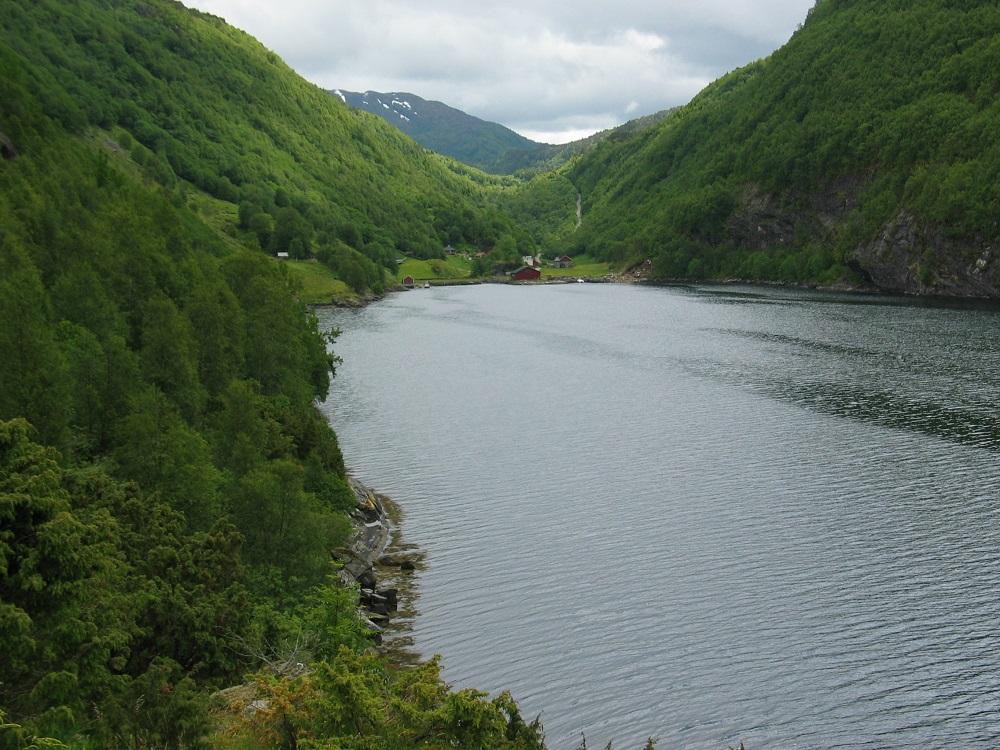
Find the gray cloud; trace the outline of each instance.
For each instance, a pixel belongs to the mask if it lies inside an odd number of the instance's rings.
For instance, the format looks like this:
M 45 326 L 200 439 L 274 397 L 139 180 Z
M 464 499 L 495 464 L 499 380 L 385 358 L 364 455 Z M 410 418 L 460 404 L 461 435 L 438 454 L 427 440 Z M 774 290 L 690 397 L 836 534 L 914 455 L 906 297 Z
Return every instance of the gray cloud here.
M 497 121 L 535 138 L 562 140 L 615 125 L 631 118 L 684 103 L 706 84 L 731 69 L 770 53 L 785 41 L 805 15 L 814 0 L 639 0 L 633 2 L 525 0 L 481 6 L 461 0 L 282 0 L 184 0 L 187 4 L 220 16 L 262 40 L 305 77 L 326 88 L 412 92 L 429 99 L 438 99 L 485 119 Z

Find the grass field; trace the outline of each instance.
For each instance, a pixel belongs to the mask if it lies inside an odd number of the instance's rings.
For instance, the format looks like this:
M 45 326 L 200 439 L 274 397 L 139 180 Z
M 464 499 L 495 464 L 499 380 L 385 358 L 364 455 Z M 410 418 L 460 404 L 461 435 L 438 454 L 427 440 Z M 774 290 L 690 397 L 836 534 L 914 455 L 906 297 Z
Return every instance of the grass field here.
M 344 282 L 339 279 L 325 266 L 317 261 L 312 260 L 306 261 L 288 260 L 283 262 L 289 270 L 293 278 L 298 280 L 302 287 L 300 297 L 305 304 L 329 304 L 333 302 L 343 302 L 357 299 L 357 294 Z
M 603 277 L 612 271 L 608 263 L 595 261 L 587 256 L 579 256 L 574 259 L 573 267 L 567 268 L 543 267 L 542 272 L 542 278 L 581 277 Z
M 443 260 L 434 259 L 430 260 L 407 259 L 404 263 L 399 266 L 397 273 L 397 280 L 401 281 L 407 276 L 412 276 L 415 281 L 432 281 L 438 279 L 462 279 L 469 278 L 471 274 L 471 264 L 461 256 L 449 256 Z

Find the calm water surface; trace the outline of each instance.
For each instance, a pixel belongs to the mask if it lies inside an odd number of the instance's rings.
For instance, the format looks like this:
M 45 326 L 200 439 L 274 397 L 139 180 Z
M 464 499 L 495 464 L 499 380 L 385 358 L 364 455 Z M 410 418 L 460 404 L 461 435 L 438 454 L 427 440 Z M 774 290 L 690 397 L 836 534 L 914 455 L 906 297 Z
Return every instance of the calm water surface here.
M 662 748 L 788 748 L 997 747 L 1000 734 L 1000 310 L 917 305 L 900 300 L 737 288 L 663 289 L 583 284 L 539 287 L 453 287 L 402 293 L 361 311 L 322 311 L 323 322 L 344 330 L 335 350 L 344 358 L 326 408 L 354 473 L 398 500 L 406 508 L 406 538 L 428 550 L 414 637 L 421 654 L 442 653 L 445 677 L 456 686 L 512 691 L 530 717 L 541 712 L 550 748 L 571 750 L 585 731 L 590 746 L 639 749 L 647 735 L 659 735 Z

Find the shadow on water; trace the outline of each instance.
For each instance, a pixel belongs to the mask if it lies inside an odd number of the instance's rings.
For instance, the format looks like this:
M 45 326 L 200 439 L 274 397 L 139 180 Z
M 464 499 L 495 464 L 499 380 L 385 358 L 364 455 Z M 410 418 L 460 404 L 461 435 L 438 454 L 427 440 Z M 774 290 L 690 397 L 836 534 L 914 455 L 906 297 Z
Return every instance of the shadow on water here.
M 705 302 L 723 305 L 730 304 L 757 304 L 770 305 L 807 304 L 826 304 L 934 309 L 962 311 L 975 311 L 1000 314 L 1000 301 L 983 299 L 952 297 L 914 297 L 873 292 L 856 292 L 745 285 L 726 286 L 696 285 L 664 285 L 670 288 Z
M 824 341 L 770 332 L 727 328 L 701 328 L 701 332 L 719 334 L 786 347 L 786 353 L 796 356 L 830 356 L 843 361 L 853 361 L 858 365 L 883 373 L 940 376 L 944 373 L 940 361 L 917 352 L 879 349 L 832 341 Z M 981 387 L 985 384 L 982 374 L 974 370 L 966 372 L 959 367 L 947 372 L 948 378 Z M 992 353 L 989 341 L 978 342 L 964 341 L 965 352 Z
M 826 414 L 853 419 L 881 426 L 918 432 L 976 448 L 1000 452 L 1000 420 L 968 410 L 940 404 L 926 400 L 916 401 L 892 392 L 862 388 L 850 384 L 813 382 L 777 381 L 764 386 L 762 390 L 769 396 Z
M 898 353 L 844 343 L 813 340 L 777 333 L 712 327 L 702 331 L 787 347 L 784 365 L 778 368 L 712 361 L 689 361 L 685 366 L 689 372 L 751 389 L 763 395 L 821 413 L 891 428 L 916 432 L 972 447 L 1000 452 L 1000 413 L 989 398 L 964 404 L 954 386 L 961 385 L 981 394 L 990 391 L 992 378 L 981 372 L 943 369 L 941 362 L 925 363 L 905 359 Z M 817 362 L 806 365 L 789 366 L 787 355 L 816 356 Z M 828 359 L 838 363 L 854 363 L 845 369 L 832 373 L 823 369 Z M 875 381 L 878 374 L 882 376 L 882 385 Z
M 892 355 L 862 347 L 807 339 L 775 333 L 722 328 L 708 328 L 701 330 L 771 343 L 784 344 L 842 356 L 858 356 L 870 359 L 878 358 L 895 359 Z

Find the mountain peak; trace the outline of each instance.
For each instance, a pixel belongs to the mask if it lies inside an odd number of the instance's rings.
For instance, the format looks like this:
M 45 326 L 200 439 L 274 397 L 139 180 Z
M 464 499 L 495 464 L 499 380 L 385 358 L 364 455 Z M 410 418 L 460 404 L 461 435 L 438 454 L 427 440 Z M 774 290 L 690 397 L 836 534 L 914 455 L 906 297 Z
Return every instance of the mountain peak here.
M 438 101 L 428 100 L 409 92 L 380 92 L 376 91 L 354 92 L 335 88 L 330 93 L 340 98 L 350 106 L 379 116 L 428 148 L 489 172 L 502 173 L 510 170 L 510 154 L 518 154 L 522 157 L 515 161 L 515 168 L 543 161 L 549 157 L 551 147 L 530 140 L 500 124 L 486 121 Z

